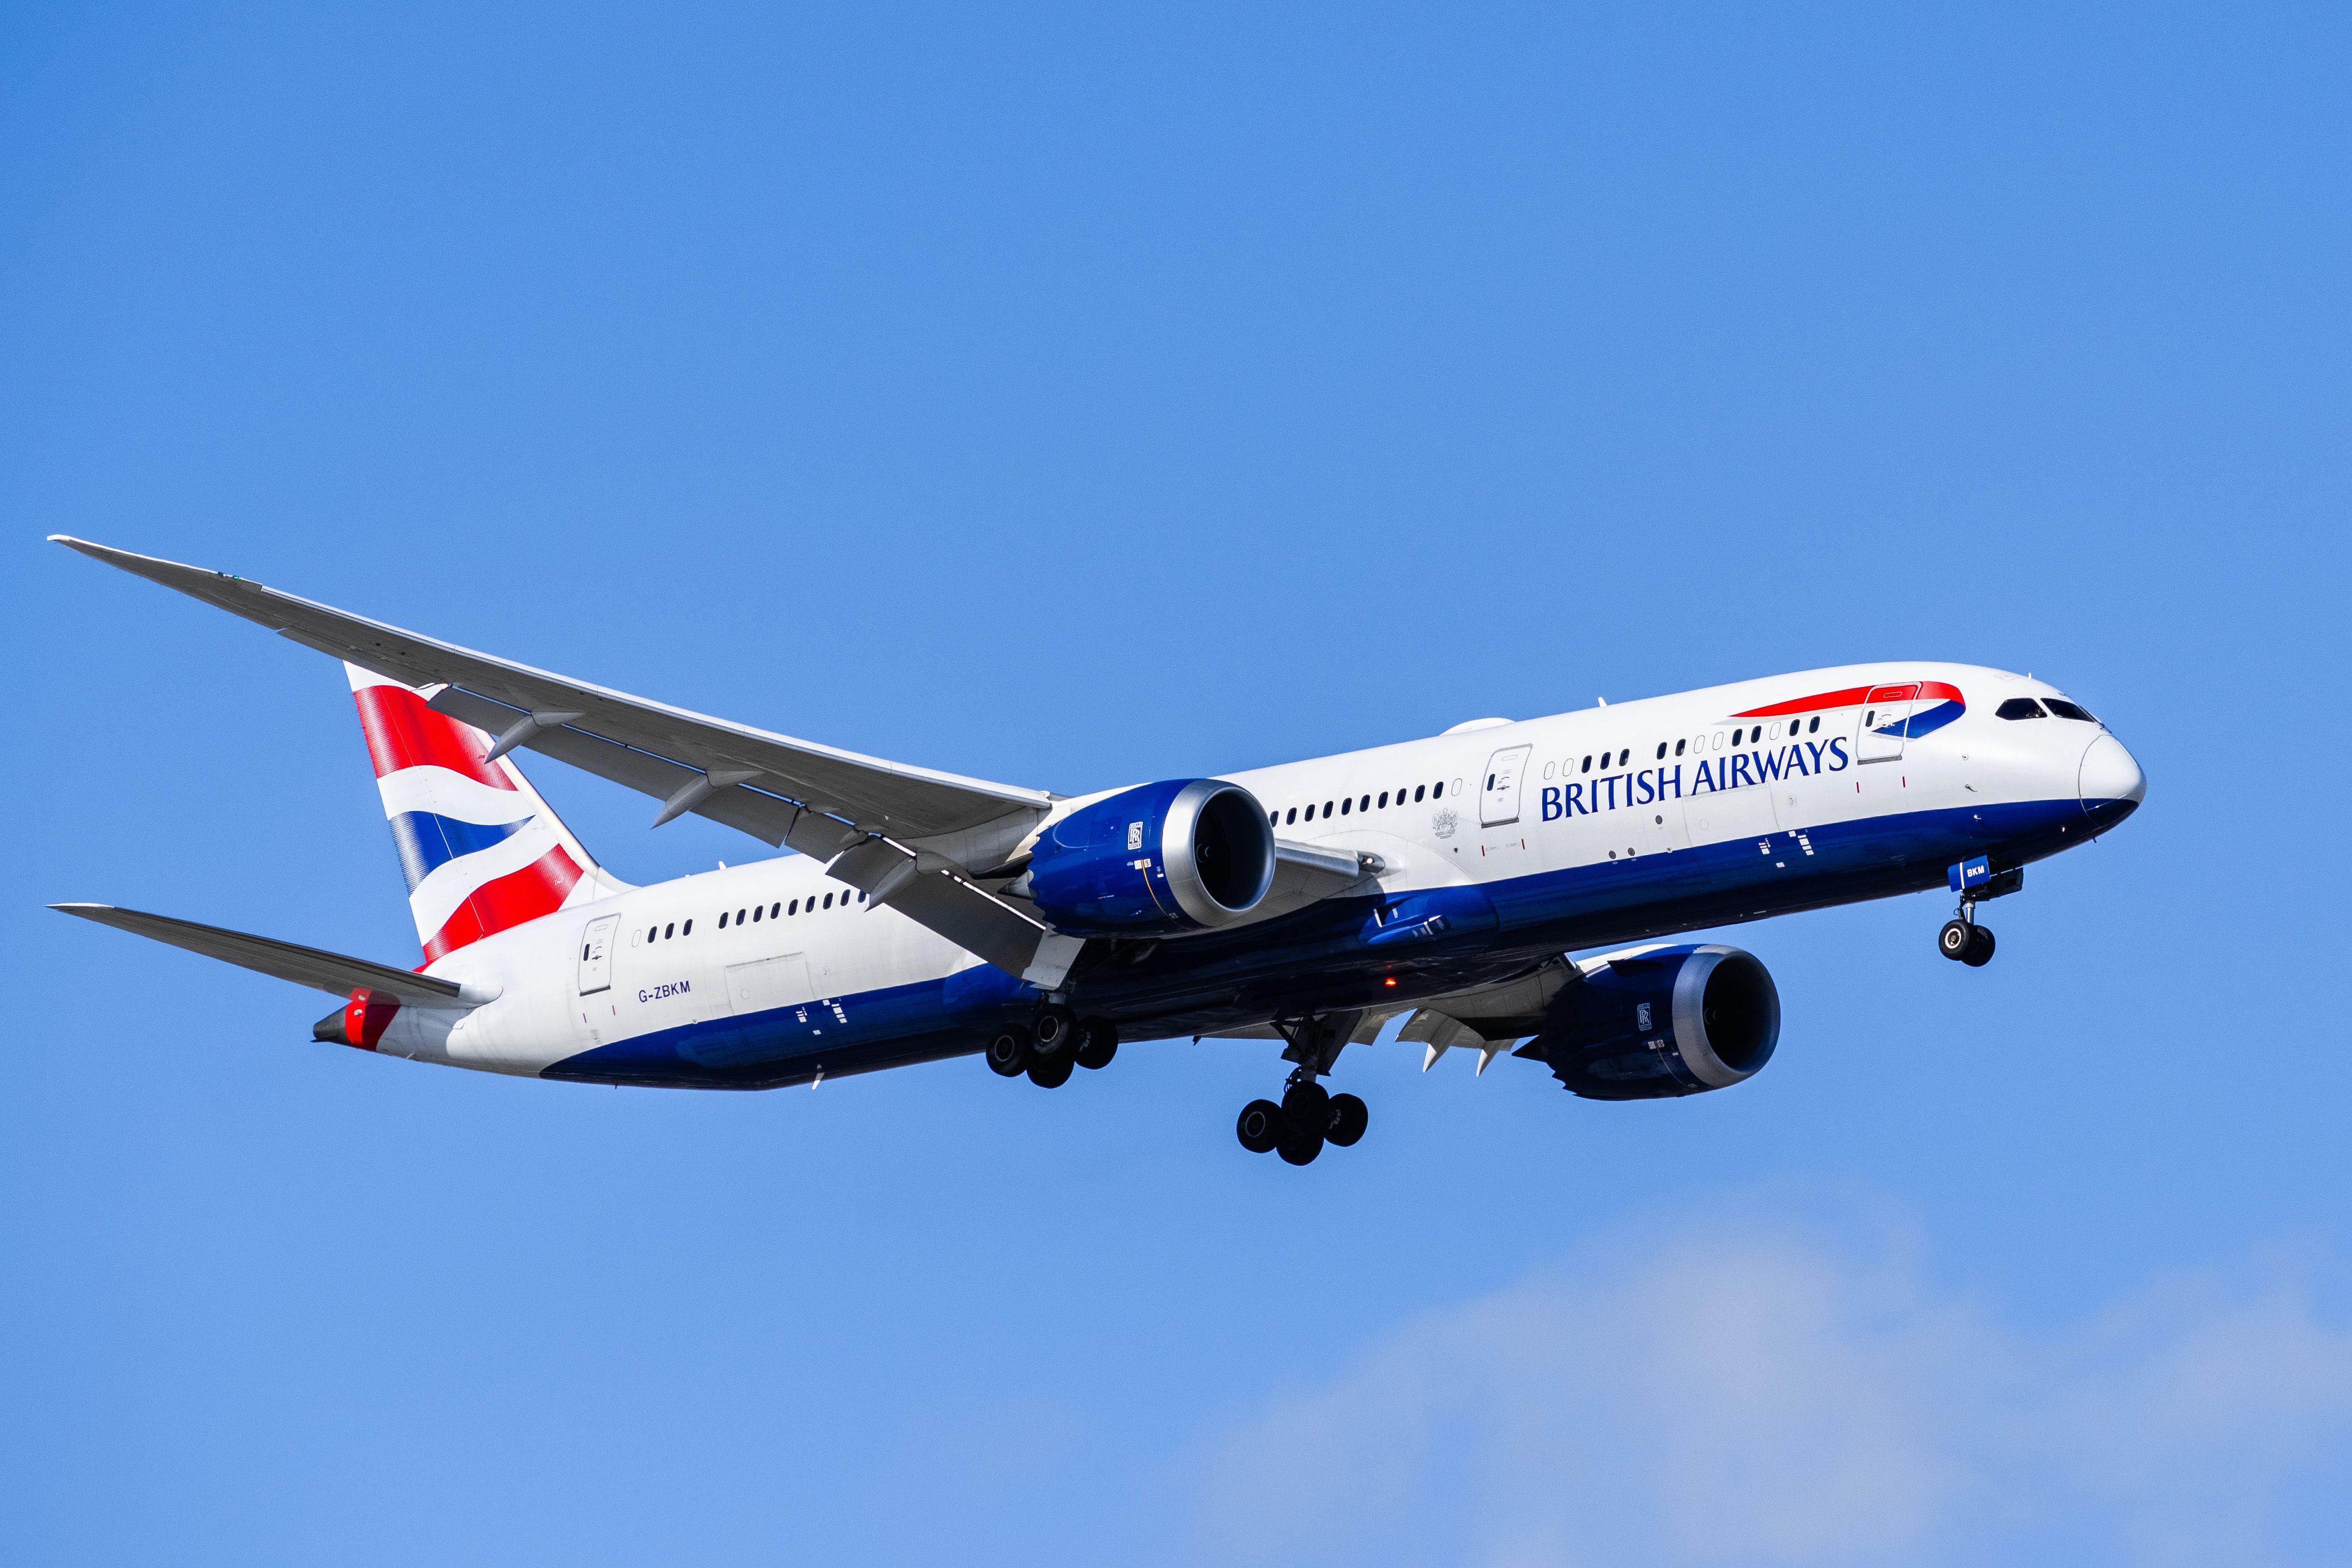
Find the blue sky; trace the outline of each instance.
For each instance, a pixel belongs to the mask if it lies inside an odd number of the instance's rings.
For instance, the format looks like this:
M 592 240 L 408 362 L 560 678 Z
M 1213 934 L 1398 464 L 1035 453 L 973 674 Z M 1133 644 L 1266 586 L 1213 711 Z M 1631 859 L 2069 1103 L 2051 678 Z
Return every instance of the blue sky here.
M 1287 11 L 782 10 L 85 8 L 0 17 L 0 648 L 16 679 L 0 994 L 0 1552 L 22 1563 L 1520 1562 L 2146 1563 L 2342 1561 L 2352 1397 L 2340 727 L 2317 703 L 2347 654 L 2348 25 L 2329 8 Z M 1301 1172 L 1238 1151 L 1233 1113 L 1279 1079 L 1264 1044 L 1149 1044 L 1051 1095 L 964 1061 L 761 1096 L 596 1089 L 425 1069 L 307 1043 L 321 998 L 46 913 L 47 900 L 97 898 L 410 963 L 415 943 L 341 672 L 320 657 L 40 542 L 57 531 L 200 563 L 549 667 L 841 745 L 1062 792 L 1244 766 L 1753 675 L 1893 656 L 2031 668 L 2106 717 L 2147 768 L 2149 804 L 2122 833 L 2032 871 L 1981 973 L 1935 957 L 1929 895 L 1744 928 L 1784 997 L 1781 1049 L 1753 1083 L 1675 1104 L 1580 1103 L 1524 1063 L 1421 1073 L 1414 1047 L 1351 1050 L 1339 1078 L 1373 1108 L 1366 1142 Z M 546 763 L 533 777 L 616 872 L 646 881 L 759 853 L 751 842 Z

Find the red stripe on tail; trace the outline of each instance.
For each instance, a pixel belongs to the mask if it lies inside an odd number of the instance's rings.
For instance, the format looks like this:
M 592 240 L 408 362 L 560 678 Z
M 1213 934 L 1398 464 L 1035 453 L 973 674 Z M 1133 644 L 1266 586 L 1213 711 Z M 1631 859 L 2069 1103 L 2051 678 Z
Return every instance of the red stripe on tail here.
M 560 845 L 529 866 L 484 884 L 468 896 L 424 947 L 428 964 L 453 951 L 560 909 L 583 872 Z
M 472 730 L 429 708 L 415 693 L 399 686 L 376 685 L 359 688 L 354 694 L 372 762 L 378 779 L 415 765 L 438 766 L 500 790 L 514 788 L 500 770 L 485 761 L 485 749 Z

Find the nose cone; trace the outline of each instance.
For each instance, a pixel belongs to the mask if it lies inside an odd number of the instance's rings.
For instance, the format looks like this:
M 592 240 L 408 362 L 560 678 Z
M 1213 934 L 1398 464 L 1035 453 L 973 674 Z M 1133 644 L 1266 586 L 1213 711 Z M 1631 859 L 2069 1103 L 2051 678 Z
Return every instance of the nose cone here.
M 2100 832 L 2113 826 L 2135 811 L 2145 796 L 2146 780 L 2140 766 L 2120 742 L 2104 731 L 2085 750 L 2078 770 L 2078 789 L 2083 806 Z

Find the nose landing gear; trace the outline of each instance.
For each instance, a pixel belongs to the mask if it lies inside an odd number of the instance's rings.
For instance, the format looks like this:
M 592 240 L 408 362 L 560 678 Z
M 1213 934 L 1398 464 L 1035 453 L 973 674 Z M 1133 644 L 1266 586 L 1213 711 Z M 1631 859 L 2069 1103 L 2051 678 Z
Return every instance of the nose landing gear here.
M 1995 872 L 1988 857 L 1980 856 L 1948 867 L 1948 884 L 1958 897 L 1958 917 L 1945 924 L 1938 932 L 1937 948 L 1944 957 L 1979 968 L 1990 962 L 1996 948 L 1992 931 L 1976 923 L 1975 913 L 1979 902 L 2021 891 L 2024 879 L 2021 866 Z
M 1981 967 L 1992 959 L 1996 945 L 1993 931 L 1974 922 L 1974 900 L 1963 903 L 1961 915 L 1947 922 L 1938 933 L 1938 951 L 1947 958 L 1975 967 Z

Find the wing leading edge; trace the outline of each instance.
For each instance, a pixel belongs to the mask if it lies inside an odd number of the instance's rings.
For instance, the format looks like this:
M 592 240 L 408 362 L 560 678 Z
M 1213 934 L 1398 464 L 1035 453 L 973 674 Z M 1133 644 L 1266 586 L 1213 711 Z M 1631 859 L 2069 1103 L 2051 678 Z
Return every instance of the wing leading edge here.
M 497 658 L 280 592 L 244 578 L 57 535 L 53 542 L 238 616 L 314 649 L 435 693 L 429 705 L 499 737 L 493 756 L 519 747 L 548 755 L 662 801 L 656 826 L 689 812 L 828 862 L 831 873 L 990 963 L 1049 988 L 1060 984 L 1080 944 L 971 882 L 967 868 L 996 864 L 1052 809 L 1053 795 L 877 759 L 693 712 Z

